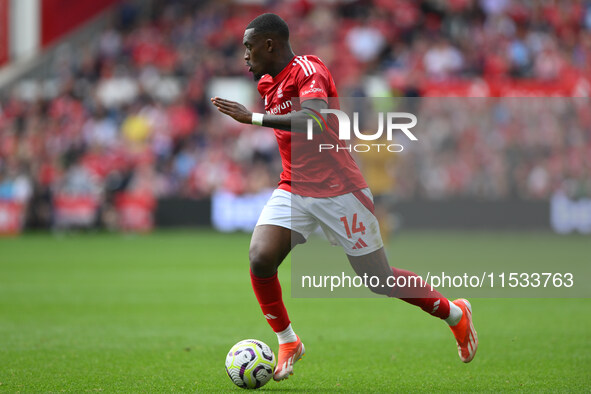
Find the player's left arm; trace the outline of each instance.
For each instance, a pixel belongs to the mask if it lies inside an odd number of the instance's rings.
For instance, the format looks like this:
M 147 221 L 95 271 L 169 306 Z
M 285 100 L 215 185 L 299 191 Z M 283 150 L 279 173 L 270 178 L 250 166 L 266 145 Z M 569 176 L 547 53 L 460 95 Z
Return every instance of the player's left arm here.
M 283 115 L 259 114 L 262 115 L 262 126 L 293 132 L 306 132 L 309 119 L 315 120 L 316 116 L 315 113 L 319 113 L 323 109 L 327 109 L 328 105 L 326 101 L 322 99 L 310 99 L 305 101 L 301 104 L 302 110 L 293 112 Z M 247 109 L 240 103 L 216 97 L 211 99 L 212 103 L 221 112 L 244 124 L 253 124 L 253 113 Z M 312 122 L 314 134 L 322 132 L 322 122 L 317 122 Z

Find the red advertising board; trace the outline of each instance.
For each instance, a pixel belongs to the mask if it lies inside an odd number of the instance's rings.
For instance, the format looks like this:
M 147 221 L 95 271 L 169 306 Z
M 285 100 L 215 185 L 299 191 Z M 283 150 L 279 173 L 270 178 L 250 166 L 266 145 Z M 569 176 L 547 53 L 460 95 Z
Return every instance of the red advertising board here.
M 45 47 L 65 34 L 80 26 L 83 22 L 87 21 L 105 9 L 119 1 L 120 0 L 41 0 L 41 46 Z
M 156 207 L 156 201 L 154 197 L 145 193 L 140 194 L 126 193 L 120 193 L 116 198 L 115 203 L 119 219 L 119 228 L 124 231 L 144 232 L 148 232 L 152 230 L 154 225 L 153 214 Z
M 24 222 L 24 204 L 14 201 L 0 200 L 0 236 L 15 235 L 19 234 L 22 230 Z
M 53 202 L 55 226 L 60 229 L 74 227 L 91 227 L 95 222 L 99 206 L 99 201 L 95 196 L 89 195 L 73 195 L 61 193 L 54 196 Z
M 10 12 L 9 4 L 10 0 L 0 0 L 0 66 L 7 62 L 10 55 L 9 50 L 9 10 Z

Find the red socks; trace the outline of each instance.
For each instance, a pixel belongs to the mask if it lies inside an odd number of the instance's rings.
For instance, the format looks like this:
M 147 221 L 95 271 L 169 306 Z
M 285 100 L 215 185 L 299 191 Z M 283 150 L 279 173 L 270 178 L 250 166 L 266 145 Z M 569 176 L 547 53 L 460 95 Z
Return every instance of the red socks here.
M 432 290 L 429 284 L 419 279 L 415 273 L 408 271 L 392 267 L 393 275 L 398 278 L 397 283 L 401 283 L 400 277 L 405 277 L 407 285 L 394 287 L 389 295 L 419 307 L 426 312 L 434 316 L 444 319 L 448 318 L 450 313 L 450 305 L 448 300 L 440 293 L 436 290 Z M 250 272 L 252 286 L 263 313 L 274 332 L 280 332 L 284 330 L 289 326 L 290 322 L 287 311 L 283 303 L 281 287 L 276 273 L 272 276 L 268 278 L 259 278 Z
M 426 312 L 434 316 L 444 319 L 448 318 L 450 311 L 449 300 L 436 290 L 432 290 L 429 284 L 423 281 L 415 273 L 408 271 L 392 267 L 394 277 L 397 277 L 397 283 L 406 282 L 406 286 L 398 287 L 394 287 L 388 296 L 398 298 L 413 305 L 418 306 Z M 406 277 L 406 281 L 398 279 L 400 277 Z
M 282 299 L 282 293 L 280 284 L 276 272 L 272 277 L 266 278 L 260 278 L 255 276 L 251 271 L 250 273 L 252 286 L 257 299 L 260 305 L 264 315 L 274 332 L 280 332 L 286 329 L 290 323 L 288 315 Z

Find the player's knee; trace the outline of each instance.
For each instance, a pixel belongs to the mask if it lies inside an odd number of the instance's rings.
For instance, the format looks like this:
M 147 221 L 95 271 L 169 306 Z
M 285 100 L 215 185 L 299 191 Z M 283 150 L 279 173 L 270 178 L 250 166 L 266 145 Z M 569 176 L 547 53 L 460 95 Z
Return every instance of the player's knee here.
M 255 276 L 264 277 L 272 276 L 276 272 L 277 264 L 271 253 L 263 248 L 255 244 L 256 245 L 251 245 L 249 252 L 250 268 L 252 272 Z

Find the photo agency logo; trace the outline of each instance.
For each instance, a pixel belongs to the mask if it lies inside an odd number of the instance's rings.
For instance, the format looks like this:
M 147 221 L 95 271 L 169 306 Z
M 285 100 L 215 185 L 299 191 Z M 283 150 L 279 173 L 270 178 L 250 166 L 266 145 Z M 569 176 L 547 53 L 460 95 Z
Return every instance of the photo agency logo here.
M 342 146 L 337 144 L 323 143 L 318 144 L 318 152 L 346 150 L 350 152 L 359 152 L 380 151 L 385 150 L 392 153 L 398 153 L 404 150 L 403 145 L 392 142 L 396 131 L 400 131 L 411 141 L 417 141 L 418 139 L 410 130 L 417 125 L 417 118 L 414 114 L 407 112 L 378 112 L 378 120 L 377 132 L 362 132 L 360 129 L 360 116 L 359 112 L 353 112 L 353 123 L 345 111 L 334 109 L 323 109 L 318 112 L 312 110 L 311 119 L 307 119 L 307 140 L 314 140 L 314 121 L 321 130 L 329 128 L 323 115 L 331 114 L 336 116 L 338 123 L 338 138 L 346 143 Z M 386 143 L 382 142 L 385 132 Z

